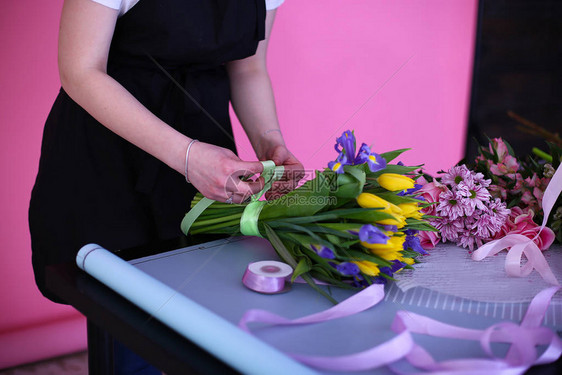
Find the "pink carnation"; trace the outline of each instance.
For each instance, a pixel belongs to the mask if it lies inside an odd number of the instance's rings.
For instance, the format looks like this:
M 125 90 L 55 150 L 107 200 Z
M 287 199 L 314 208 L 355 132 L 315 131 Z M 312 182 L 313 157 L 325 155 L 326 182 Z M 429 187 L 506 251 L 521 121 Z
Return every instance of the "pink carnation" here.
M 428 203 L 439 202 L 439 195 L 443 192 L 447 191 L 449 189 L 444 185 L 435 180 L 430 183 L 425 182 L 425 179 L 421 179 L 416 182 L 423 183 L 422 188 L 418 190 L 418 194 Z M 422 213 L 430 215 L 436 215 L 436 204 L 435 204 L 422 209 Z
M 499 239 L 508 234 L 520 234 L 532 239 L 536 236 L 540 229 L 540 226 L 533 221 L 534 212 L 531 210 L 524 211 L 519 207 L 513 207 L 502 229 L 496 234 L 494 239 Z M 546 227 L 542 229 L 539 235 L 534 241 L 541 251 L 548 249 L 555 239 L 555 234 L 550 228 Z
M 428 250 L 433 249 L 440 241 L 440 237 L 438 233 L 439 232 L 427 231 L 421 231 L 418 233 L 418 237 L 420 240 L 421 245 L 423 249 Z

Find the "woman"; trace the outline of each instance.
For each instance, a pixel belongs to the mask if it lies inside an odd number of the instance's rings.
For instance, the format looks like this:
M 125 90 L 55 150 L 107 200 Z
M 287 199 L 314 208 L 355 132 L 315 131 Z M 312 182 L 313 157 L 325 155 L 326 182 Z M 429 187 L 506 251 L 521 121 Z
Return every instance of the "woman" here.
M 238 203 L 262 188 L 262 181 L 233 183 L 232 177 L 241 177 L 262 171 L 261 163 L 241 161 L 233 152 L 235 148 L 228 113 L 228 104 L 230 99 L 259 159 L 273 159 L 277 165 L 285 165 L 289 182 L 303 167 L 286 147 L 279 129 L 271 86 L 265 63 L 268 38 L 276 10 L 266 10 L 264 0 L 207 1 L 165 0 L 64 0 L 59 36 L 59 67 L 62 87 L 45 125 L 38 176 L 33 190 L 29 213 L 35 277 L 40 290 L 46 297 L 61 303 L 45 287 L 44 266 L 73 260 L 78 249 L 85 244 L 95 242 L 109 249 L 133 247 L 150 241 L 180 236 L 179 225 L 197 189 L 210 199 Z

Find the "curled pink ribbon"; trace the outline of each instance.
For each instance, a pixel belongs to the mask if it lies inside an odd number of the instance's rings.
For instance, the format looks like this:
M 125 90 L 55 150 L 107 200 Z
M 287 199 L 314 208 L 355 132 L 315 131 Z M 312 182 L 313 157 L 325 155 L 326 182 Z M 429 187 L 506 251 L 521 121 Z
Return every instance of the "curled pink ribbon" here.
M 483 330 L 469 329 L 446 324 L 418 314 L 406 311 L 398 311 L 391 327 L 397 334 L 394 338 L 367 350 L 349 355 L 332 357 L 303 355 L 287 353 L 293 358 L 309 366 L 324 370 L 348 372 L 353 371 L 362 371 L 390 365 L 399 360 L 404 359 L 417 368 L 434 374 L 501 375 L 522 374 L 532 365 L 552 363 L 562 355 L 562 341 L 556 333 L 541 325 L 551 298 L 561 287 L 554 286 L 543 290 L 534 297 L 520 325 L 510 322 L 501 322 Z M 384 298 L 384 289 L 383 285 L 372 285 L 328 310 L 292 320 L 277 315 L 263 310 L 250 310 L 242 317 L 239 326 L 249 333 L 248 322 L 260 322 L 275 325 L 298 325 L 323 322 L 359 313 L 375 305 Z M 490 358 L 471 358 L 450 360 L 438 362 L 423 348 L 415 343 L 412 333 L 427 335 L 435 337 L 479 341 L 483 350 Z M 498 357 L 492 352 L 491 343 L 510 343 L 510 348 L 504 358 Z M 547 345 L 546 349 L 539 357 L 535 348 L 540 345 Z M 400 371 L 391 367 L 394 372 L 401 373 Z
M 485 244 L 472 253 L 472 259 L 479 261 L 489 256 L 495 255 L 504 249 L 509 248 L 506 258 L 505 268 L 508 275 L 517 277 L 526 276 L 534 269 L 539 273 L 546 282 L 553 285 L 560 285 L 539 248 L 534 241 L 539 235 L 546 225 L 550 213 L 562 189 L 562 164 L 557 169 L 545 191 L 542 200 L 542 204 L 544 216 L 542 224 L 539 230 L 533 239 L 527 237 L 519 234 L 508 234 L 502 238 Z M 521 261 L 523 254 L 528 261 L 521 267 Z
M 288 354 L 295 359 L 309 366 L 324 370 L 348 372 L 368 370 L 388 365 L 395 373 L 404 373 L 389 366 L 398 360 L 405 359 L 412 365 L 423 371 L 433 374 L 480 375 L 504 375 L 521 374 L 534 365 L 552 363 L 562 355 L 562 340 L 555 332 L 541 325 L 552 297 L 560 288 L 559 283 L 534 240 L 520 234 L 513 234 L 492 242 L 481 247 L 473 253 L 473 259 L 481 260 L 506 248 L 510 248 L 506 257 L 506 270 L 509 275 L 518 276 L 528 275 L 534 268 L 549 283 L 555 285 L 540 292 L 533 298 L 520 325 L 510 322 L 502 322 L 482 330 L 470 329 L 446 324 L 418 314 L 406 311 L 398 311 L 391 327 L 397 334 L 394 338 L 367 350 L 349 355 L 332 357 Z M 372 307 L 384 298 L 384 286 L 375 284 L 358 293 L 328 310 L 293 320 L 288 319 L 264 310 L 250 310 L 244 314 L 239 325 L 244 331 L 251 332 L 247 323 L 260 322 L 275 325 L 297 325 L 319 323 L 359 313 Z M 489 359 L 477 358 L 467 358 L 450 360 L 439 362 L 435 361 L 429 353 L 415 342 L 412 333 L 438 337 L 478 341 Z M 544 220 L 536 237 L 545 226 L 549 215 L 562 188 L 562 167 L 558 167 L 543 196 Z M 492 352 L 491 343 L 508 343 L 510 347 L 505 357 L 498 357 Z M 547 346 L 543 353 L 539 356 L 536 349 L 538 345 Z M 521 267 L 521 259 L 524 254 L 528 261 Z

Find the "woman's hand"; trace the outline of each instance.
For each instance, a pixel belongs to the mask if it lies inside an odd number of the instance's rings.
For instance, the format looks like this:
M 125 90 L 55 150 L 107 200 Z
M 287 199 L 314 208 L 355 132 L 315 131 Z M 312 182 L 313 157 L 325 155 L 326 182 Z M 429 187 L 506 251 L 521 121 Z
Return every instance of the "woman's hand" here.
M 266 193 L 266 197 L 268 200 L 275 199 L 293 190 L 297 187 L 298 183 L 304 176 L 304 170 L 303 166 L 297 158 L 287 149 L 285 145 L 277 145 L 266 150 L 262 155 L 262 160 L 271 160 L 275 162 L 275 165 L 285 167 L 284 173 L 281 179 L 275 182 L 270 190 Z
M 227 68 L 231 85 L 232 105 L 257 155 L 260 160 L 273 160 L 277 166 L 281 165 L 285 166 L 285 172 L 281 180 L 277 181 L 266 195 L 267 199 L 274 199 L 294 189 L 299 181 L 304 175 L 303 166 L 291 153 L 287 148 L 279 127 L 276 111 L 273 92 L 266 64 L 267 47 L 275 16 L 275 9 L 267 12 L 266 23 L 266 39 L 260 42 L 255 55 L 228 63 Z
M 206 143 L 198 142 L 192 145 L 189 155 L 187 172 L 189 181 L 207 198 L 223 202 L 228 201 L 234 203 L 242 203 L 252 195 L 257 193 L 263 189 L 264 183 L 263 178 L 245 181 L 240 178 L 249 177 L 263 171 L 263 165 L 259 162 L 247 162 L 241 160 L 230 150 Z

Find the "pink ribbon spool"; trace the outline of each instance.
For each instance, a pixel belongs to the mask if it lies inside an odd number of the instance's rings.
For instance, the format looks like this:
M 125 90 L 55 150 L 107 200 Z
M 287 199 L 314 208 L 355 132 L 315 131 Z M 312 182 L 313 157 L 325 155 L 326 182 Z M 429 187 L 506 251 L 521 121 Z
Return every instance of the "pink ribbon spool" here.
M 292 274 L 293 270 L 290 266 L 284 263 L 276 261 L 258 261 L 249 264 L 243 276 L 242 281 L 245 286 L 251 290 L 261 293 L 268 294 L 273 294 L 282 293 L 290 290 L 290 283 L 287 283 L 287 277 Z

